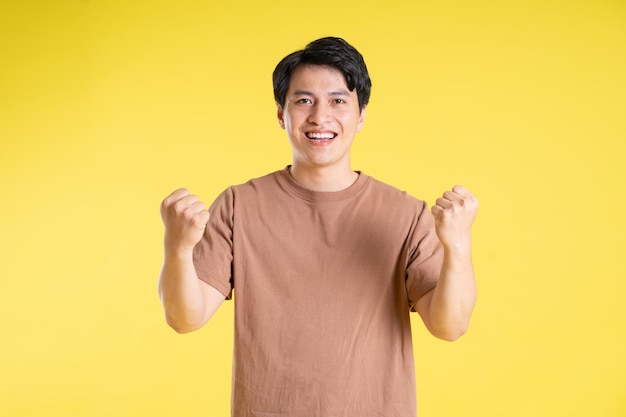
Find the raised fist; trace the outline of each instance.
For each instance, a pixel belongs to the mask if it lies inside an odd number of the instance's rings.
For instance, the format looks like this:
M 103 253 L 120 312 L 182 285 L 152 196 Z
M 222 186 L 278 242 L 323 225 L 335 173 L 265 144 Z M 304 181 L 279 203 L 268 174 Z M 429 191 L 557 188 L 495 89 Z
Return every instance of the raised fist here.
M 194 246 L 199 242 L 202 237 L 210 215 L 205 206 L 195 195 L 190 194 L 188 190 L 184 189 L 178 189 L 164 199 L 161 205 L 161 215 L 165 228 L 165 239 L 164 237 L 165 250 L 179 253 L 192 251 Z
M 458 185 L 453 187 L 451 191 L 444 192 L 442 197 L 438 198 L 435 205 L 430 209 L 435 219 L 435 226 L 437 234 L 440 240 L 445 247 L 457 247 L 460 245 L 469 245 L 471 238 L 471 227 L 477 214 L 478 206 L 478 200 L 470 191 L 463 187 Z

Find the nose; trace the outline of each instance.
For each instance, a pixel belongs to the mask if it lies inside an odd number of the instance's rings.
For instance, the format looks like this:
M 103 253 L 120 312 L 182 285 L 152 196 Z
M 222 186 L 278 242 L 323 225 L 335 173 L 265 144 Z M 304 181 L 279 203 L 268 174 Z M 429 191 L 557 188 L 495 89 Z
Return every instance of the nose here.
M 327 103 L 317 101 L 311 108 L 308 119 L 309 123 L 317 125 L 323 125 L 331 119 L 331 106 Z

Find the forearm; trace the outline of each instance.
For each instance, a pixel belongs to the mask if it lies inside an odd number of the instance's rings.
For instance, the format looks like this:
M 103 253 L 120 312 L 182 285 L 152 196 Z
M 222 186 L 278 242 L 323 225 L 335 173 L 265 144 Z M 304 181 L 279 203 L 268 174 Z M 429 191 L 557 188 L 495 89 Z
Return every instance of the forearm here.
M 471 248 L 469 244 L 461 247 L 449 248 L 444 248 L 444 258 L 438 283 L 433 291 L 429 306 L 430 330 L 435 336 L 447 340 L 455 340 L 464 334 L 468 329 L 471 316 L 476 300 L 476 287 L 471 255 Z
M 178 254 L 174 253 L 166 253 L 159 281 L 159 293 L 165 312 L 167 323 L 178 332 L 183 333 L 195 330 L 203 325 L 206 321 L 206 301 L 201 287 L 202 283 L 197 276 L 191 253 Z

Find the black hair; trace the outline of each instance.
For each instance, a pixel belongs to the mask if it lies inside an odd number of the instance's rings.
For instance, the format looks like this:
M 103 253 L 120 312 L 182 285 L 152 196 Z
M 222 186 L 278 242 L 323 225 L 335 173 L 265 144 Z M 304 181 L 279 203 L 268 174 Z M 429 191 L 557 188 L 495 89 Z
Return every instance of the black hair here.
M 333 37 L 325 37 L 309 43 L 304 49 L 289 54 L 280 61 L 273 72 L 273 84 L 275 101 L 283 108 L 291 77 L 296 68 L 301 65 L 313 65 L 334 67 L 344 75 L 348 89 L 352 91 L 356 89 L 359 105 L 361 110 L 368 104 L 371 90 L 371 81 L 363 57 L 356 49 L 341 38 Z

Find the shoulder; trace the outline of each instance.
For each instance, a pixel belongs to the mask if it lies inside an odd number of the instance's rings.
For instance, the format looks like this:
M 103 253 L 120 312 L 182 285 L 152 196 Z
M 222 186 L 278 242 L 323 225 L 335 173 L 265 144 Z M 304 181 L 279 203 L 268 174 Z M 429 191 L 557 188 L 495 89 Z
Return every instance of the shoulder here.
M 244 183 L 233 185 L 227 189 L 235 195 L 256 194 L 260 192 L 265 192 L 273 190 L 280 185 L 280 177 L 283 175 L 281 170 L 250 179 Z
M 221 213 L 222 217 L 228 218 L 232 216 L 237 207 L 258 207 L 258 203 L 263 200 L 271 199 L 271 195 L 278 194 L 275 190 L 279 188 L 278 180 L 281 170 L 258 177 L 250 179 L 244 183 L 232 185 L 223 190 L 214 200 L 209 209 L 210 213 Z
M 410 194 L 406 191 L 372 177 L 370 177 L 369 186 L 369 193 L 375 198 L 385 202 L 389 205 L 404 207 L 411 210 L 417 210 L 420 212 L 427 207 L 426 202 Z
M 256 204 L 260 201 L 274 198 L 282 193 L 282 189 L 280 177 L 284 174 L 282 169 L 262 176 L 250 179 L 243 183 L 232 185 L 222 191 L 215 201 L 214 205 L 220 204 L 234 207 L 244 203 L 249 205 L 251 203 Z

